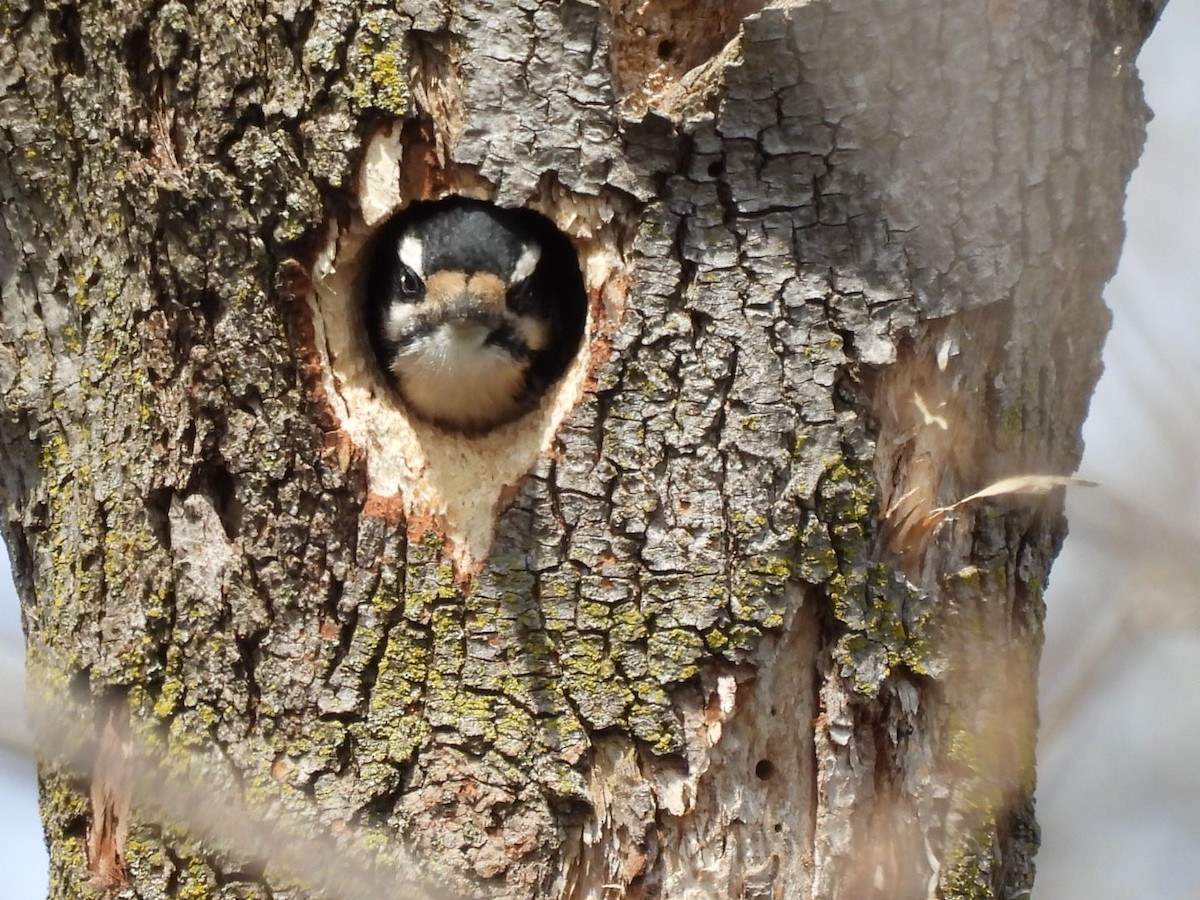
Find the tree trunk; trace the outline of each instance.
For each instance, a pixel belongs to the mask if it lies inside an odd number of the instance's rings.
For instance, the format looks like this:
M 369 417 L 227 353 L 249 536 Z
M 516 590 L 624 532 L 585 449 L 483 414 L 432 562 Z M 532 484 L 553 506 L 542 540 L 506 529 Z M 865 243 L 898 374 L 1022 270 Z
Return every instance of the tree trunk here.
M 1046 573 L 1065 533 L 1060 502 L 997 498 L 936 512 L 1004 475 L 1073 471 L 1108 318 L 1100 296 L 1120 249 L 1123 189 L 1141 146 L 1145 113 L 1132 61 L 1162 3 L 1085 0 L 701 2 L 340 2 L 6 4 L 0 55 L 0 366 L 4 524 L 23 602 L 32 703 L 43 730 L 42 808 L 51 852 L 52 897 L 391 897 L 420 868 L 455 892 L 520 897 L 1008 898 L 1026 896 L 1033 880 L 1036 683 Z M 585 265 L 591 305 L 586 346 L 572 369 L 535 413 L 478 439 L 447 434 L 408 418 L 384 387 L 357 323 L 364 241 L 401 204 L 452 192 L 538 208 L 571 236 Z

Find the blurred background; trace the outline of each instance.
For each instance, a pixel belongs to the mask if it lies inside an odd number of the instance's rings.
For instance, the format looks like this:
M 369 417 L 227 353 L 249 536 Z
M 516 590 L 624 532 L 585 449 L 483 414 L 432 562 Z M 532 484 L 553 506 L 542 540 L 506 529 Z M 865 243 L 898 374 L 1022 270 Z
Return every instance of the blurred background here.
M 1041 727 L 1037 804 L 1043 839 L 1033 897 L 1037 900 L 1200 900 L 1200 58 L 1200 0 L 1171 0 L 1138 60 L 1149 105 L 1155 112 L 1142 158 L 1129 187 L 1126 209 L 1127 239 L 1117 274 L 1105 293 L 1115 318 L 1105 351 L 1105 368 L 1084 431 L 1087 447 L 1080 474 L 1101 482 L 1102 488 L 1068 491 L 1070 536 L 1053 570 L 1047 597 L 1046 643 L 1042 659 Z
M 1172 0 L 1138 61 L 1154 118 L 1141 162 L 1128 189 L 1128 237 L 1118 272 L 1105 294 L 1116 318 L 1105 353 L 1106 366 L 1084 431 L 1088 449 L 1079 473 L 1104 486 L 1067 495 L 1071 534 L 1050 580 L 1043 664 L 1038 806 L 1043 838 L 1035 900 L 1200 900 L 1200 246 L 1200 66 L 1194 57 L 1200 42 L 1200 0 Z M 6 565 L 0 564 L 0 819 L 0 871 L 4 871 L 4 896 L 16 900 L 36 900 L 47 895 L 46 858 L 37 811 L 34 766 L 22 748 L 21 637 L 18 606 Z

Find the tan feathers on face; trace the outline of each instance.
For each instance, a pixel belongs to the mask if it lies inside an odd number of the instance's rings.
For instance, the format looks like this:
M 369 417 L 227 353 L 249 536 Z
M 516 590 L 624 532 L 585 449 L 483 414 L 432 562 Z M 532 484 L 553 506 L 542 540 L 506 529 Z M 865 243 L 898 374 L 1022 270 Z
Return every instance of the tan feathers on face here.
M 501 310 L 506 307 L 506 285 L 497 275 L 484 272 L 475 273 L 469 276 L 460 271 L 446 270 L 432 273 L 426 281 L 426 302 L 438 306 L 448 305 L 469 296 L 473 297 L 485 306 Z

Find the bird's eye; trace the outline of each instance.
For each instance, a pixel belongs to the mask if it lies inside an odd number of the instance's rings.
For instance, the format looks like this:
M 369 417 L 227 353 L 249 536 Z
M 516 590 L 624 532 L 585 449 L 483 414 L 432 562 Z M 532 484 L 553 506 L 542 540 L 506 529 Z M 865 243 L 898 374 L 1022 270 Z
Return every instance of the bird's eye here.
M 409 267 L 402 264 L 399 271 L 398 280 L 399 287 L 401 294 L 407 297 L 416 297 L 421 293 L 422 285 L 420 278 Z

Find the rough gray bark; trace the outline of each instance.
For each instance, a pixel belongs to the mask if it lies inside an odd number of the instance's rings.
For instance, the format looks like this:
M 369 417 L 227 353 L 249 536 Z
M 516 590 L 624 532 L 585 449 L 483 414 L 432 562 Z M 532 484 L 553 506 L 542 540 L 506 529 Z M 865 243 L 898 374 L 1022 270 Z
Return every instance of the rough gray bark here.
M 72 709 L 78 728 L 51 728 L 42 788 L 55 897 L 364 896 L 361 887 L 185 809 L 198 790 L 246 804 L 234 817 L 282 821 L 344 862 L 368 854 L 390 879 L 402 844 L 459 888 L 519 897 L 1016 897 L 1033 882 L 1035 685 L 1046 574 L 1065 530 L 1057 504 L 980 503 L 934 531 L 925 516 L 1004 474 L 1072 471 L 1108 317 L 1099 296 L 1120 248 L 1123 189 L 1140 147 L 1145 115 L 1132 60 L 1161 4 L 1061 0 L 722 2 L 284 2 L 168 3 L 104 5 L 4 4 L 0 62 L 0 367 L 4 527 L 21 588 L 35 708 Z M 577 241 L 593 294 L 588 348 L 554 396 L 533 416 L 480 441 L 449 437 L 407 420 L 382 389 L 354 322 L 355 274 L 364 238 L 397 203 L 453 191 L 541 208 Z M 90 743 L 100 748 L 82 769 L 62 762 Z

